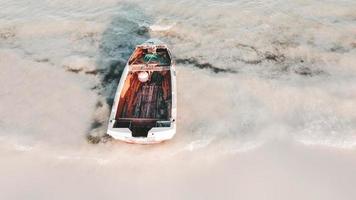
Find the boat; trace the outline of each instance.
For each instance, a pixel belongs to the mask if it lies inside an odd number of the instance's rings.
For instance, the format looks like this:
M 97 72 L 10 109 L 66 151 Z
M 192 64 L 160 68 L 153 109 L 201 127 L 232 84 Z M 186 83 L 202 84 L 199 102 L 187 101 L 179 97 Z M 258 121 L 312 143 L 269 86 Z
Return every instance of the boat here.
M 174 62 L 170 51 L 166 44 L 156 39 L 151 39 L 137 46 L 127 62 L 120 79 L 115 96 L 109 120 L 107 132 L 112 138 L 130 143 L 147 144 L 159 143 L 173 138 L 176 132 L 177 99 L 176 84 L 176 74 Z

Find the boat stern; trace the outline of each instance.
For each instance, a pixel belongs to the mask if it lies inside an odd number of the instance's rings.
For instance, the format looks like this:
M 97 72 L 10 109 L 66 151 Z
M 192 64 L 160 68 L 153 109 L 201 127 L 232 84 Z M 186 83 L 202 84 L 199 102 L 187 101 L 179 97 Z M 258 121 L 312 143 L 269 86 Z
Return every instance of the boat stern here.
M 107 134 L 111 136 L 115 139 L 123 141 L 128 143 L 141 144 L 153 144 L 160 143 L 164 141 L 169 140 L 173 138 L 176 132 L 176 127 L 175 123 L 171 123 L 171 127 L 156 127 L 152 128 L 147 132 L 147 136 L 135 136 L 135 133 L 129 128 L 114 128 L 114 126 L 115 122 L 110 125 L 108 129 Z

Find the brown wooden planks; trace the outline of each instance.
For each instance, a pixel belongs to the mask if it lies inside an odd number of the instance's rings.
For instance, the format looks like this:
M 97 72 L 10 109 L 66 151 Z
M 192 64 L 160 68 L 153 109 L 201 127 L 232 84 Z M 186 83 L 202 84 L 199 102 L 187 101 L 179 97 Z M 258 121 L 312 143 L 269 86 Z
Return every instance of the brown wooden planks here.
M 124 88 L 127 88 L 124 94 L 121 95 L 120 101 L 118 109 L 120 118 L 144 118 L 167 119 L 170 117 L 171 101 L 171 97 L 170 72 L 153 72 L 159 74 L 155 74 L 156 79 L 153 79 L 145 83 L 140 82 L 137 77 L 137 73 L 130 74 L 130 75 L 126 81 Z

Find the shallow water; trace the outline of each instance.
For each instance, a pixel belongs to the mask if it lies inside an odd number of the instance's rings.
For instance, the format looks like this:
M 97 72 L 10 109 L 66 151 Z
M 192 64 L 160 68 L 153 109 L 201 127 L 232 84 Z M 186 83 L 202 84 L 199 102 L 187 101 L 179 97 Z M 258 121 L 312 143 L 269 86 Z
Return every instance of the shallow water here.
M 0 186 L 7 189 L 2 199 L 116 198 L 120 194 L 137 198 L 154 198 L 157 191 L 166 198 L 172 194 L 177 199 L 217 199 L 223 195 L 227 199 L 302 199 L 354 199 L 356 195 L 349 186 L 356 184 L 354 175 L 356 134 L 356 3 L 352 0 L 335 1 L 297 0 L 260 1 L 256 0 L 224 1 L 205 0 L 193 1 L 162 1 L 72 0 L 68 2 L 25 0 L 12 1 L 0 0 L 0 139 L 3 171 L 0 178 Z M 113 141 L 94 145 L 87 142 L 87 135 L 104 135 L 109 111 L 121 72 L 133 47 L 150 38 L 158 38 L 167 43 L 176 57 L 178 85 L 178 128 L 176 137 L 172 140 L 156 146 L 130 145 Z M 51 196 L 54 191 L 62 195 Z M 56 191 L 63 184 L 69 185 Z M 284 187 L 283 193 L 277 188 Z M 78 181 L 79 186 L 72 183 Z

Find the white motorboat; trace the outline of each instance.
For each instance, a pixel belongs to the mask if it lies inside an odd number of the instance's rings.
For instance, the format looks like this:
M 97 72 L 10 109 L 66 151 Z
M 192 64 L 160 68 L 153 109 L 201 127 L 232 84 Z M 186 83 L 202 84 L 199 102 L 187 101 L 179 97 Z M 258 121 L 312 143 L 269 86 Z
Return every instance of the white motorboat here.
M 160 41 L 155 39 L 151 39 L 137 46 L 128 61 L 122 74 L 116 93 L 110 116 L 107 133 L 115 139 L 121 140 L 126 142 L 133 143 L 147 144 L 156 143 L 171 139 L 175 135 L 176 131 L 177 99 L 176 94 L 176 75 L 174 63 L 170 51 L 166 45 Z

